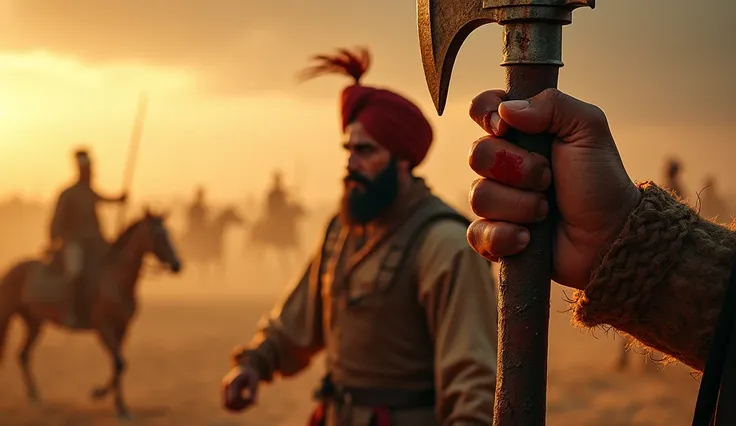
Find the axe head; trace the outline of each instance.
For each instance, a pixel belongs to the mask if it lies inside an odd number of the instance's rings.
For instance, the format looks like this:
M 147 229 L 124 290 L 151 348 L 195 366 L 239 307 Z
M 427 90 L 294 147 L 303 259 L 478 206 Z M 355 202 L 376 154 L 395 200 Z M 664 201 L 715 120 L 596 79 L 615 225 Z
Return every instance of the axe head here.
M 428 87 L 438 114 L 442 115 L 445 105 L 453 66 L 460 47 L 471 32 L 482 25 L 493 22 L 504 24 L 508 22 L 520 23 L 527 22 L 557 22 L 560 26 L 570 24 L 573 10 L 580 7 L 595 8 L 595 0 L 417 0 L 418 29 L 422 59 Z M 556 58 L 549 58 L 545 63 L 552 63 Z

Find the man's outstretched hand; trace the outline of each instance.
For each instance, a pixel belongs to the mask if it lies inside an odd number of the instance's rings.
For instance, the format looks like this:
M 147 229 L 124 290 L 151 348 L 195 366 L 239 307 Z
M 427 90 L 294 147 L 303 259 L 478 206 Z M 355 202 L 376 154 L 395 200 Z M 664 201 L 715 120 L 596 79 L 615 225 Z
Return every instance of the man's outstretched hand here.
M 240 412 L 253 405 L 257 402 L 257 397 L 260 377 L 256 370 L 250 367 L 244 366 L 236 366 L 223 378 L 222 385 L 222 397 L 224 409 L 234 412 Z

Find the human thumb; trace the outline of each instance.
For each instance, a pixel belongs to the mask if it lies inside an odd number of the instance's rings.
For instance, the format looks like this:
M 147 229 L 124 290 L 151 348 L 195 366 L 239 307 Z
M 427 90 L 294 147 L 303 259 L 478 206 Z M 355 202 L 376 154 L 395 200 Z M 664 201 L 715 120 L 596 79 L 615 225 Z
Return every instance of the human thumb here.
M 605 114 L 597 107 L 574 98 L 555 89 L 548 89 L 527 100 L 514 100 L 502 102 L 499 107 L 498 112 L 501 119 L 511 127 L 523 133 L 531 134 L 548 133 L 554 134 L 563 139 L 584 131 L 596 131 L 610 132 Z

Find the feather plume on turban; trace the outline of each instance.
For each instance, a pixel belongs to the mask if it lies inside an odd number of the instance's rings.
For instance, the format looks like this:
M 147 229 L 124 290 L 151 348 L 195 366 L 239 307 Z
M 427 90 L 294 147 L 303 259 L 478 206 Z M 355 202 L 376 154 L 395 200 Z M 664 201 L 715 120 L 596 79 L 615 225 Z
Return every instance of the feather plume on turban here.
M 360 81 L 370 67 L 371 59 L 368 50 L 363 48 L 352 52 L 346 49 L 339 49 L 334 55 L 317 55 L 312 58 L 317 63 L 303 71 L 300 75 L 302 81 L 326 74 L 342 74 L 352 78 L 355 82 L 343 90 L 341 100 L 342 130 L 355 121 L 360 122 L 365 130 L 381 145 L 394 155 L 397 159 L 408 160 L 415 166 L 419 165 L 427 155 L 433 139 L 433 131 L 431 125 L 418 107 L 406 98 L 391 90 L 361 85 Z

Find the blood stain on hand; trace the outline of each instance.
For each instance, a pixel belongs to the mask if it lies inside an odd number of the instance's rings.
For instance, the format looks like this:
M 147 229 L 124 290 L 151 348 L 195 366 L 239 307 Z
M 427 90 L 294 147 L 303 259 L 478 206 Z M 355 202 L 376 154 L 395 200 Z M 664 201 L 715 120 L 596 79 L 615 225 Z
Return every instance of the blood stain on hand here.
M 502 150 L 496 153 L 493 163 L 489 169 L 489 173 L 493 178 L 501 183 L 516 186 L 521 185 L 523 176 L 522 173 L 523 160 L 522 156 L 505 150 Z

